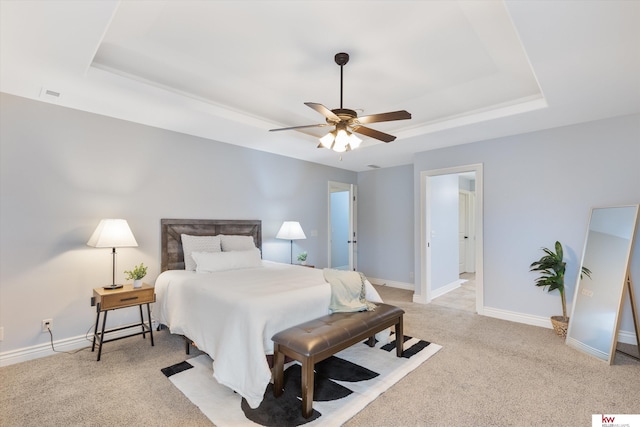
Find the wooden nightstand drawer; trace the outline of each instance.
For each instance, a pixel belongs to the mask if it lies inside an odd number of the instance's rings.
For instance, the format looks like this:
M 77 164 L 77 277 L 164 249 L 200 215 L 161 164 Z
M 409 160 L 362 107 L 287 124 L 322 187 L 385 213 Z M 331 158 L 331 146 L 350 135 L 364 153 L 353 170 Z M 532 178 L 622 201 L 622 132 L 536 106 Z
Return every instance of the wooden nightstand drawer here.
M 155 295 L 153 287 L 145 284 L 143 284 L 142 288 L 135 288 L 131 285 L 124 285 L 122 289 L 111 290 L 100 288 L 94 289 L 94 295 L 97 301 L 100 305 L 100 311 L 103 311 L 155 302 Z

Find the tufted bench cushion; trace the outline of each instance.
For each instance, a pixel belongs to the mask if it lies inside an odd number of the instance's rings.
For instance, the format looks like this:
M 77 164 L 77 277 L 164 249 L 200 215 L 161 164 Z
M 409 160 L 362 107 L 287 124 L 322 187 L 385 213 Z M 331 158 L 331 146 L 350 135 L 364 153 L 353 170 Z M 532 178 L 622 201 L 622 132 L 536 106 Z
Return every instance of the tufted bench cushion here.
M 338 352 L 368 338 L 368 343 L 372 348 L 375 343 L 374 334 L 394 325 L 396 337 L 403 337 L 403 310 L 395 306 L 381 303 L 372 311 L 341 313 L 335 313 L 312 320 L 279 332 L 273 336 L 274 348 L 274 393 L 276 397 L 281 395 L 283 390 L 284 361 L 285 355 L 302 363 L 302 412 L 304 417 L 309 418 L 312 413 L 314 377 L 314 365 Z M 396 340 L 396 355 L 401 358 L 403 341 L 402 338 Z

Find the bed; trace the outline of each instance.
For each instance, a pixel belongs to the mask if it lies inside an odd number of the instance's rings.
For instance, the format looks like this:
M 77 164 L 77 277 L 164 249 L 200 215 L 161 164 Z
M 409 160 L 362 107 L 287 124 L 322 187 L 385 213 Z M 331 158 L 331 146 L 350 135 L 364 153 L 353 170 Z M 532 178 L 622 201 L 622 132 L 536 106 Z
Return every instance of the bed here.
M 323 270 L 256 259 L 246 246 L 250 235 L 257 252 L 262 246 L 261 220 L 205 220 L 161 219 L 162 271 L 155 283 L 157 301 L 154 308 L 154 315 L 159 322 L 167 326 L 172 333 L 186 336 L 213 359 L 214 376 L 217 381 L 242 395 L 253 409 L 258 407 L 263 398 L 265 390 L 271 379 L 271 370 L 265 356 L 273 354 L 272 336 L 282 330 L 327 314 L 332 290 L 323 278 Z M 185 244 L 194 236 L 211 241 L 204 236 L 221 236 L 222 254 L 207 254 L 213 267 L 204 271 L 191 271 L 194 265 L 188 254 L 201 257 L 201 253 L 183 249 L 182 235 L 186 235 Z M 245 258 L 232 260 L 233 267 L 225 268 L 225 257 L 253 257 L 250 262 L 243 264 Z M 368 284 L 368 300 L 380 300 L 373 287 Z M 226 236 L 236 236 L 234 245 L 225 244 Z M 208 265 L 200 258 L 195 268 Z M 242 245 L 236 245 L 242 239 Z

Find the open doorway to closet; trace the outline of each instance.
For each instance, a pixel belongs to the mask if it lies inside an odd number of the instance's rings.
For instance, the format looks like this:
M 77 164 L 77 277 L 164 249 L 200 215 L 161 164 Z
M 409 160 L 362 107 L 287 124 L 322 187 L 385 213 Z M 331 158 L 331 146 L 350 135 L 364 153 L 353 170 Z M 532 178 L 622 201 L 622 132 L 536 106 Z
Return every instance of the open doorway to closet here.
M 482 314 L 483 300 L 482 235 L 482 164 L 464 166 L 421 172 L 421 271 L 421 302 L 438 304 Z

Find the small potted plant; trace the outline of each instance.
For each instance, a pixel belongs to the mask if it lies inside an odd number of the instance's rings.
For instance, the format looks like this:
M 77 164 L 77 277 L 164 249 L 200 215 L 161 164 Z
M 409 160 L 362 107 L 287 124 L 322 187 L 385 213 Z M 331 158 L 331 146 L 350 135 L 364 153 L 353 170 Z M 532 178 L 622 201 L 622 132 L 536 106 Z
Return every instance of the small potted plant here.
M 142 262 L 139 266 L 135 266 L 131 271 L 124 271 L 127 280 L 133 280 L 133 287 L 138 288 L 142 287 L 142 278 L 146 277 L 147 272 L 147 268 Z
M 297 258 L 301 265 L 306 265 L 307 263 L 307 253 L 308 252 L 304 251 L 298 255 Z
M 562 316 L 551 316 L 552 325 L 557 334 L 562 337 L 566 337 L 569 319 L 567 315 L 565 290 L 564 285 L 564 279 L 566 264 L 563 260 L 563 249 L 560 241 L 555 241 L 555 252 L 547 248 L 542 248 L 546 255 L 534 262 L 530 266 L 530 271 L 536 271 L 541 273 L 539 278 L 536 280 L 535 285 L 541 287 L 548 287 L 547 291 L 550 292 L 556 289 L 559 291 L 561 297 L 562 311 Z M 591 278 L 591 271 L 587 268 L 583 266 L 581 269 L 581 278 L 583 274 Z

